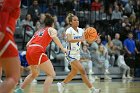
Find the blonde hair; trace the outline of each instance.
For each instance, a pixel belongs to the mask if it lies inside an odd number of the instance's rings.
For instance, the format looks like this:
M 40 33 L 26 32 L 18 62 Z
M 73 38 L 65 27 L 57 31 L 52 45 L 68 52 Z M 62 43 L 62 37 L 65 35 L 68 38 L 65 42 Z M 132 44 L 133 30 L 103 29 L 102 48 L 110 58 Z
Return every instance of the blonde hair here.
M 70 22 L 72 22 L 72 17 L 74 17 L 74 14 L 70 13 L 69 13 L 66 18 L 66 20 L 67 24 L 71 25 Z

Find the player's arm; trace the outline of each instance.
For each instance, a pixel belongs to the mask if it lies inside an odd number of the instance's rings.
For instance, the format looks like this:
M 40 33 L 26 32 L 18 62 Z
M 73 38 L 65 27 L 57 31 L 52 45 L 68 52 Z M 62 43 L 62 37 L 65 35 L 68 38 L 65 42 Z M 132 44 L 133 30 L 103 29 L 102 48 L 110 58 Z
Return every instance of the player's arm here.
M 49 34 L 52 38 L 53 40 L 60 49 L 65 53 L 68 51 L 64 48 L 59 39 L 57 36 L 57 32 L 54 28 L 50 27 L 48 30 Z
M 80 42 L 84 41 L 84 38 L 83 37 L 79 39 L 73 39 L 71 34 L 67 34 L 67 41 L 73 43 Z

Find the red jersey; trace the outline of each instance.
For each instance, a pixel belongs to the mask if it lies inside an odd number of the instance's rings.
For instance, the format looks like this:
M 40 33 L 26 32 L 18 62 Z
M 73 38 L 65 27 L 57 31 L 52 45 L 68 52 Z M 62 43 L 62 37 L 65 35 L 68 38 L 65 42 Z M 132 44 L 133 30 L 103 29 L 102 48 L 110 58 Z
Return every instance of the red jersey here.
M 18 56 L 18 52 L 17 47 L 14 41 L 14 36 L 13 36 L 14 34 L 16 22 L 20 14 L 20 0 L 0 0 L 0 32 L 5 34 L 4 38 L 1 39 L 1 37 L 0 40 L 3 40 L 1 41 L 0 42 L 0 58 L 2 58 L 13 57 Z
M 45 51 L 46 49 L 46 48 L 52 40 L 52 36 L 53 37 L 57 36 L 57 32 L 54 28 L 50 27 L 45 27 L 47 28 L 43 28 L 36 32 L 33 37 L 31 42 L 30 45 L 32 44 L 36 44 L 41 45 L 44 49 Z
M 48 59 L 47 55 L 45 53 L 46 48 L 52 40 L 53 37 L 56 37 L 57 33 L 55 29 L 51 27 L 47 27 L 42 29 L 41 29 L 35 33 L 31 40 L 27 49 L 26 56 L 27 61 L 29 65 L 38 65 L 43 63 L 47 61 Z
M 4 32 L 5 34 L 6 28 L 7 27 L 9 27 L 13 32 L 14 34 L 16 22 L 20 15 L 20 0 L 0 0 L 0 31 Z

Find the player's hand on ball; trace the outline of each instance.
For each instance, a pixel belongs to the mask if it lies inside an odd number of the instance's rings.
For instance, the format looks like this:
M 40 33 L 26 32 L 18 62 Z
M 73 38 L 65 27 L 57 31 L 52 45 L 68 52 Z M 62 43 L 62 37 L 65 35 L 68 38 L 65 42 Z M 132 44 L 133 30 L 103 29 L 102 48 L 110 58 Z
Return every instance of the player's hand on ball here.
M 85 38 L 83 36 L 81 39 L 81 42 L 85 41 Z

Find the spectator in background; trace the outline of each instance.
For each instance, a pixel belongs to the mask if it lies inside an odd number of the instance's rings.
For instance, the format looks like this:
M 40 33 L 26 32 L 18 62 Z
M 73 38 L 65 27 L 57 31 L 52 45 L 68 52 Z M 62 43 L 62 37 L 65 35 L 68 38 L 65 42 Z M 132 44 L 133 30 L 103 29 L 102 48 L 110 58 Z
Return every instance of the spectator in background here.
M 40 29 L 45 27 L 45 25 L 44 21 L 46 17 L 44 13 L 41 13 L 39 19 L 36 23 L 36 28 L 35 26 L 36 32 L 39 28 Z
M 129 18 L 130 25 L 131 24 L 132 24 L 131 28 L 135 25 L 136 21 L 136 15 L 135 14 L 131 14 Z
M 100 12 L 100 16 L 99 20 L 105 20 L 109 19 L 108 15 L 106 14 L 104 6 L 102 6 Z
M 33 28 L 34 29 L 32 18 L 33 17 L 29 14 L 27 14 L 25 19 L 23 20 L 22 20 L 21 24 L 22 30 L 22 34 L 24 37 L 24 31 L 27 31 L 25 32 L 28 36 L 32 37 L 32 36 L 34 32 Z M 31 38 L 26 38 L 28 40 Z
M 31 1 L 33 0 L 21 0 L 21 4 L 22 8 L 28 8 L 28 6 L 30 6 L 32 2 Z
M 98 57 L 97 59 L 98 55 L 97 54 L 99 46 L 101 43 L 101 39 L 99 37 L 97 40 L 90 45 L 89 50 L 91 55 L 91 59 L 93 63 L 95 66 L 95 68 L 98 64 Z
M 123 5 L 125 6 L 128 2 L 130 0 L 120 0 Z
M 71 13 L 73 13 L 74 8 L 74 4 L 73 0 L 65 0 L 64 5 L 64 9 L 66 13 L 66 14 Z
M 121 54 L 119 53 L 120 51 L 120 49 L 121 51 L 123 47 L 122 42 L 122 41 L 118 39 L 120 39 L 120 35 L 121 34 L 117 33 L 115 34 L 115 38 L 112 40 L 113 44 L 117 50 L 116 51 L 117 55 Z
M 57 31 L 60 27 L 60 24 L 59 24 L 56 14 L 54 17 L 53 15 L 54 21 L 54 27 Z
M 127 35 L 130 31 L 131 33 L 131 25 L 127 16 L 123 16 L 122 28 L 121 35 L 121 41 L 124 41 L 127 37 Z
M 41 12 L 41 10 L 38 3 L 38 0 L 33 0 L 33 4 L 29 7 L 27 14 L 31 14 L 33 20 L 34 26 L 36 23 L 39 18 L 39 16 Z
M 118 39 L 120 39 L 120 35 L 121 34 L 117 33 L 116 32 L 115 37 L 112 41 L 115 48 L 115 61 L 117 59 L 120 54 L 120 52 L 123 48 L 122 41 Z M 115 65 L 116 65 L 116 64 L 115 63 Z
M 120 20 L 122 19 L 118 20 L 118 22 L 114 24 L 114 33 L 119 33 L 119 35 L 122 31 L 122 20 Z
M 115 11 L 114 9 L 112 15 L 112 20 L 115 19 L 121 19 L 122 18 L 122 14 L 119 10 L 119 6 L 117 4 L 115 7 Z
M 135 41 L 133 39 L 133 33 L 131 32 L 128 33 L 128 37 L 129 38 L 125 39 L 124 43 L 124 47 L 126 51 L 128 56 L 131 56 L 136 54 L 134 53 L 139 53 L 139 51 L 137 49 L 135 45 Z
M 91 5 L 91 12 L 92 10 L 91 15 L 93 18 L 92 22 L 97 21 L 95 20 L 99 20 L 99 13 L 102 5 L 101 4 L 99 1 L 100 0 L 96 0 L 92 2 Z
M 82 47 L 82 49 L 80 53 L 81 57 L 80 60 L 82 64 L 86 70 L 89 76 L 89 80 L 92 82 L 94 82 L 94 78 L 92 76 L 93 72 L 92 68 L 93 70 L 92 60 L 91 62 L 91 57 L 90 53 L 88 49 L 88 46 L 83 44 Z
M 61 22 L 60 28 L 58 30 L 58 36 L 61 41 L 62 42 L 65 38 L 64 34 L 65 36 L 65 22 Z
M 135 2 L 134 9 L 135 14 L 136 12 L 136 17 L 139 18 L 140 18 L 140 0 L 136 0 Z
M 100 0 L 96 0 L 92 2 L 91 5 L 91 10 L 94 11 L 99 11 L 100 10 L 102 5 L 101 4 L 99 1 Z
M 54 5 L 50 3 L 46 11 L 44 12 L 51 14 L 52 16 L 56 15 L 56 12 L 53 6 Z
M 90 10 L 90 8 L 91 0 L 79 0 L 80 5 L 80 10 Z M 78 0 L 74 0 L 77 1 L 78 1 Z
M 97 55 L 98 61 L 98 67 L 102 68 L 104 71 L 104 75 L 105 75 L 104 79 L 110 79 L 112 78 L 108 76 L 109 72 L 109 66 L 110 64 L 109 63 L 107 49 L 102 45 L 100 45 L 98 49 Z
M 114 46 L 112 41 L 109 41 L 106 45 L 107 50 L 108 54 L 108 58 L 109 62 L 111 65 L 112 66 L 114 66 L 115 58 L 115 53 L 116 49 L 115 46 Z
M 140 24 L 136 24 L 136 30 L 135 28 L 134 32 L 136 36 L 136 39 L 140 41 Z
M 124 47 L 126 51 L 125 60 L 126 60 L 126 64 L 131 67 L 129 68 L 132 68 L 132 74 L 134 74 L 134 71 L 133 73 L 135 66 L 135 55 L 138 54 L 139 54 L 139 52 L 136 47 L 135 42 L 133 39 L 133 33 L 131 32 L 128 33 L 128 38 L 124 40 Z
M 133 1 L 131 0 L 129 0 L 127 4 L 125 5 L 124 10 L 126 16 L 130 17 L 131 14 L 134 14 L 133 3 Z
M 132 77 L 130 75 L 130 68 L 126 63 L 124 59 L 124 51 L 122 50 L 121 49 L 120 54 L 118 57 L 117 61 L 118 67 L 120 67 L 122 70 L 123 68 L 122 79 L 127 79 L 125 78 L 131 79 Z

